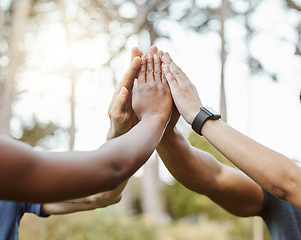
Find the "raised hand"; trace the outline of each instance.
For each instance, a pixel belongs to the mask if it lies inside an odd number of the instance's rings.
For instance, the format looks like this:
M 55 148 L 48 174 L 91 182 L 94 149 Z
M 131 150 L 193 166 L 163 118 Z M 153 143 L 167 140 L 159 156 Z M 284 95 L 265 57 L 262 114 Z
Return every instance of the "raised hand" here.
M 173 102 L 173 104 L 172 111 L 170 120 L 166 128 L 165 132 L 170 130 L 173 131 L 179 119 L 180 115 L 180 114 L 177 108 Z M 153 45 L 152 47 L 151 45 L 149 52 L 153 54 L 158 54 L 160 57 L 161 60 L 164 55 L 164 53 L 163 51 L 158 49 L 157 46 Z M 167 82 L 166 78 L 164 73 L 162 71 L 162 77 L 163 81 Z M 162 63 L 162 60 L 161 61 Z
M 202 104 L 195 87 L 185 74 L 173 61 L 168 53 L 166 53 L 162 56 L 163 66 L 163 71 L 168 83 L 171 90 L 172 96 L 175 104 L 178 110 L 183 117 L 187 123 L 192 124 L 195 117 L 199 111 Z
M 115 91 L 108 109 L 108 113 L 110 120 L 111 125 L 109 131 L 107 135 L 107 139 L 111 139 L 115 137 L 119 136 L 125 133 L 130 130 L 133 126 L 137 124 L 138 120 L 132 108 L 132 89 L 134 80 L 137 76 L 141 61 L 142 53 L 137 46 L 132 49 L 131 61 L 131 65 L 124 75 L 124 77 Z
M 133 103 L 132 101 L 133 108 L 139 120 L 149 117 L 159 117 L 167 123 L 169 119 L 171 111 L 172 105 L 172 99 L 170 91 L 166 79 L 162 78 L 160 55 L 156 54 L 152 55 L 151 53 L 148 53 L 142 57 L 142 61 L 140 70 L 138 75 L 138 79 L 134 82 L 133 97 Z

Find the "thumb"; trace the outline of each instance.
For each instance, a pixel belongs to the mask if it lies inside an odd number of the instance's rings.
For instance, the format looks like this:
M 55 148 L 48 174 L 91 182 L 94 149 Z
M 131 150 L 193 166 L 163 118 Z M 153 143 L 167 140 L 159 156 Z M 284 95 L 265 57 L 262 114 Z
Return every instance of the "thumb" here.
M 122 87 L 120 91 L 115 100 L 111 110 L 117 112 L 122 112 L 125 107 L 127 100 L 128 93 L 128 89 L 124 87 Z
M 133 93 L 133 96 L 137 90 L 138 86 L 138 80 L 137 77 L 134 81 L 132 93 Z

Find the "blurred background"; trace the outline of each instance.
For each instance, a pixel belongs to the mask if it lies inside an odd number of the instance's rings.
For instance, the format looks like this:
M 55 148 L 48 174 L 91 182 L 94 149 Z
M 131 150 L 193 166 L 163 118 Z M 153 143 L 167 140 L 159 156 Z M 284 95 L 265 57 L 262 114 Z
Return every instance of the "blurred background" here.
M 221 111 L 224 121 L 259 142 L 299 162 L 301 158 L 301 107 L 300 103 L 301 77 L 301 0 L 104 0 L 0 0 L 0 133 L 11 136 L 33 146 L 38 150 L 55 151 L 80 150 L 94 150 L 105 142 L 109 124 L 107 109 L 115 88 L 129 65 L 131 47 L 138 46 L 144 51 L 154 44 L 164 51 L 168 51 L 197 88 L 203 103 Z M 104 209 L 43 219 L 27 214 L 21 222 L 20 240 L 42 239 L 167 240 L 215 240 L 270 239 L 261 220 L 256 218 L 238 218 L 228 213 L 205 197 L 187 190 L 169 174 L 155 152 L 146 165 L 133 176 L 124 192 L 122 202 Z M 193 145 L 211 153 L 219 160 L 227 164 L 231 164 L 203 138 L 193 133 L 187 124 L 181 119 L 178 126 Z

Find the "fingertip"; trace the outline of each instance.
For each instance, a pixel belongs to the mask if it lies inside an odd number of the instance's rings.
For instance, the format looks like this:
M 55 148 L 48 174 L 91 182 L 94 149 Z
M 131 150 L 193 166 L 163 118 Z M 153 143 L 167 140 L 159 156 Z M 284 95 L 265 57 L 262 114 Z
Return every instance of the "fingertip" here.
M 150 47 L 150 51 L 152 54 L 156 54 L 158 51 L 158 50 L 157 46 L 153 45 Z
M 160 56 L 161 60 L 162 58 L 164 54 L 165 53 L 161 50 L 160 51 L 159 49 L 157 54 Z
M 168 60 L 166 56 L 165 57 L 165 53 L 161 58 L 163 63 L 166 64 L 168 63 Z
M 135 56 L 137 57 L 134 57 L 131 64 L 133 68 L 138 69 L 140 66 L 142 60 L 140 56 Z
M 139 47 L 136 46 L 132 48 L 131 51 L 132 55 L 132 59 L 135 57 L 140 55 L 140 51 Z
M 128 91 L 128 89 L 127 88 L 123 86 L 120 91 L 120 95 L 125 96 L 127 95 Z

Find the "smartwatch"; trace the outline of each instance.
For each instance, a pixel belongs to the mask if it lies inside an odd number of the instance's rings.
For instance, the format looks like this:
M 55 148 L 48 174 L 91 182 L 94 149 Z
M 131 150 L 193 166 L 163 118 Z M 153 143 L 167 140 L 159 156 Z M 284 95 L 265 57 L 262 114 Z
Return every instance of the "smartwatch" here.
M 217 111 L 216 111 L 210 107 L 201 107 L 199 112 L 196 116 L 192 123 L 192 129 L 197 133 L 202 136 L 201 131 L 203 125 L 207 119 L 216 120 L 222 117 L 221 116 Z

